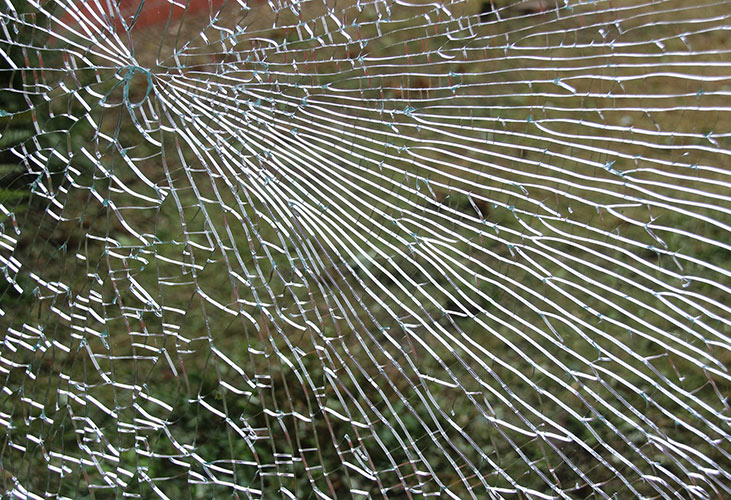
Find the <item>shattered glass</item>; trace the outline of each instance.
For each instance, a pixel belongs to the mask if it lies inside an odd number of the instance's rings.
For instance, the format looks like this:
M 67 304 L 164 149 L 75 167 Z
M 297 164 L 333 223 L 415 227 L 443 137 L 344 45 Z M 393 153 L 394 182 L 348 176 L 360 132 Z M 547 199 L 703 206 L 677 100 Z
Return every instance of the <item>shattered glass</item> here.
M 731 124 L 731 5 L 728 1 L 630 0 L 433 0 L 2 0 L 0 4 L 0 327 L 0 492 L 16 498 L 611 498 L 727 498 L 731 496 L 729 256 Z

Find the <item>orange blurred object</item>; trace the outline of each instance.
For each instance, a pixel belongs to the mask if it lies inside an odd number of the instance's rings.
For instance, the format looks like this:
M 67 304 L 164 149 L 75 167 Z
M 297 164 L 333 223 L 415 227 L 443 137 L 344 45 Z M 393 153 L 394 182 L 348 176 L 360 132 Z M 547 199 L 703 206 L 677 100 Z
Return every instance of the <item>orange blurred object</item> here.
M 97 19 L 101 19 L 105 25 L 110 22 L 116 29 L 124 29 L 125 24 L 128 29 L 139 29 L 162 24 L 182 18 L 184 14 L 192 14 L 210 9 L 214 14 L 228 2 L 234 2 L 235 0 L 100 0 L 87 0 L 77 4 L 82 16 L 93 24 L 100 25 Z M 61 20 L 67 25 L 74 26 L 78 21 L 68 12 Z M 120 20 L 124 18 L 124 25 Z M 117 8 L 112 6 L 116 4 Z

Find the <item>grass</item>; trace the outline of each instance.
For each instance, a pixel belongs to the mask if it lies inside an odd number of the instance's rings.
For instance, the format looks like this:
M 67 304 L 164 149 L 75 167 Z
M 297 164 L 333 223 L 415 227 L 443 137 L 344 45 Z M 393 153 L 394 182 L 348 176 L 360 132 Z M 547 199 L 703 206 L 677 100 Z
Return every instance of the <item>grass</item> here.
M 392 26 L 394 31 L 376 39 L 376 28 L 363 26 L 360 36 L 371 41 L 364 49 L 353 43 L 338 52 L 298 38 L 295 30 L 266 33 L 275 42 L 289 41 L 291 55 L 318 60 L 316 85 L 331 86 L 309 97 L 314 103 L 333 91 L 363 89 L 363 102 L 340 101 L 354 121 L 333 126 L 334 109 L 300 107 L 302 76 L 280 77 L 291 86 L 281 94 L 262 88 L 264 113 L 319 128 L 322 159 L 341 159 L 344 177 L 332 181 L 307 164 L 294 167 L 301 180 L 345 193 L 341 217 L 354 216 L 363 226 L 330 224 L 332 231 L 347 230 L 355 257 L 345 254 L 344 232 L 337 255 L 323 239 L 308 235 L 305 221 L 293 222 L 287 238 L 271 219 L 292 207 L 267 203 L 201 168 L 201 159 L 167 131 L 160 149 L 142 141 L 124 106 L 91 111 L 106 140 L 81 120 L 50 116 L 73 105 L 74 99 L 57 94 L 49 105 L 38 102 L 47 149 L 100 151 L 103 166 L 136 192 L 155 197 L 115 149 L 118 142 L 152 182 L 177 188 L 161 205 L 133 198 L 77 155 L 75 185 L 62 199 L 65 222 L 57 222 L 44 210 L 48 201 L 8 183 L 0 200 L 14 207 L 22 229 L 15 253 L 26 265 L 19 278 L 25 292 L 4 291 L 0 304 L 9 313 L 8 336 L 34 338 L 39 324 L 45 337 L 72 349 L 24 348 L 11 354 L 0 411 L 12 419 L 0 457 L 7 491 L 17 478 L 26 488 L 80 498 L 154 494 L 147 476 L 170 498 L 229 497 L 231 488 L 211 483 L 209 474 L 276 496 L 284 486 L 297 497 L 312 497 L 313 487 L 345 497 L 354 489 L 377 490 L 342 461 L 378 470 L 385 487 L 404 484 L 439 493 L 436 477 L 461 497 L 469 495 L 463 481 L 480 489 L 480 480 L 466 467 L 454 468 L 444 452 L 476 466 L 490 486 L 510 488 L 487 459 L 498 464 L 521 484 L 548 493 L 542 473 L 580 499 L 592 494 L 566 462 L 566 456 L 608 493 L 627 494 L 627 487 L 590 453 L 598 449 L 619 472 L 634 477 L 628 466 L 602 449 L 601 442 L 617 443 L 618 431 L 652 460 L 679 474 L 676 459 L 658 451 L 636 427 L 600 408 L 614 429 L 592 413 L 585 400 L 590 389 L 622 411 L 619 397 L 640 411 L 630 421 L 649 423 L 725 465 L 723 453 L 671 420 L 659 407 L 682 411 L 654 382 L 663 375 L 721 412 L 719 395 L 728 393 L 728 383 L 684 359 L 687 347 L 674 354 L 654 340 L 618 327 L 616 320 L 658 338 L 666 331 L 701 349 L 709 348 L 660 314 L 673 311 L 621 279 L 628 277 L 651 289 L 672 279 L 650 264 L 678 272 L 673 258 L 648 247 L 659 245 L 643 227 L 592 205 L 609 202 L 613 196 L 565 187 L 576 172 L 593 177 L 584 184 L 599 189 L 619 177 L 599 167 L 610 159 L 606 149 L 627 155 L 614 168 L 630 171 L 636 154 L 665 163 L 644 163 L 634 177 L 678 182 L 680 152 L 669 147 L 721 128 L 720 112 L 642 113 L 643 100 L 623 99 L 615 81 L 572 80 L 577 96 L 539 97 L 557 92 L 550 61 L 526 61 L 562 38 L 560 33 L 532 42 L 544 28 L 539 17 L 475 27 L 498 44 L 498 29 L 518 47 L 536 42 L 537 47 L 507 59 L 501 46 L 430 66 L 419 53 L 423 32 L 417 17 Z M 472 290 L 386 233 L 358 241 L 383 219 L 377 209 L 396 217 L 411 212 L 443 227 L 445 236 L 469 234 L 469 239 L 450 245 L 443 254 L 467 265 Z M 636 137 L 625 130 L 578 128 L 597 137 L 571 140 L 591 147 L 583 149 L 556 142 L 535 123 L 568 116 L 591 123 L 673 131 L 662 149 L 623 142 Z M 495 396 L 505 388 L 586 444 L 543 440 L 486 422 L 484 414 L 519 425 L 515 414 Z M 597 239 L 613 246 L 555 244 L 557 262 L 536 254 L 530 256 L 550 272 L 555 289 L 515 265 L 515 250 L 529 230 Z M 656 216 L 658 224 L 723 242 L 724 229 L 672 212 L 633 205 L 620 215 L 640 222 Z M 338 70 L 337 58 L 403 57 L 406 49 L 427 74 L 414 79 L 395 67 L 373 76 L 367 89 L 359 69 Z M 661 77 L 625 83 L 625 94 L 713 94 L 714 85 Z M 670 231 L 659 232 L 669 248 L 723 268 L 728 256 L 720 247 Z M 697 276 L 689 289 L 721 303 L 725 297 L 713 269 L 684 261 L 685 274 Z M 554 317 L 550 325 L 570 350 L 557 349 L 536 310 L 562 309 L 584 323 L 582 328 Z M 396 320 L 417 297 L 424 305 L 416 314 L 442 329 L 441 339 L 419 324 L 406 329 Z M 723 175 L 697 171 L 681 182 L 723 195 Z M 549 230 L 521 196 L 524 190 L 569 220 L 552 220 Z M 685 144 L 694 163 L 719 166 L 719 154 L 703 148 L 706 138 Z M 184 60 L 189 75 L 214 69 L 217 63 L 203 49 Z M 3 118 L 15 144 L 28 142 L 26 115 Z M 575 372 L 606 367 L 612 375 L 593 381 L 558 373 L 557 360 Z M 87 84 L 114 103 L 123 103 L 125 85 L 95 84 L 88 74 Z M 346 179 L 392 184 L 374 199 L 345 184 Z M 627 43 L 649 36 L 640 29 L 647 5 L 634 21 L 621 22 Z M 66 294 L 37 290 L 28 273 L 41 272 L 44 280 L 68 284 Z M 605 14 L 588 14 L 554 25 L 563 29 L 609 21 Z M 142 72 L 130 79 L 129 102 L 142 102 L 148 87 Z M 48 160 L 50 186 L 68 186 L 64 164 Z M 418 129 L 405 113 L 393 115 L 400 137 L 387 124 L 390 113 L 410 107 L 426 120 Z M 460 137 L 434 148 L 445 135 L 428 121 L 462 127 Z M 285 316 L 307 313 L 320 332 L 298 330 Z M 719 45 L 714 31 L 687 41 L 699 52 Z M 459 47 L 440 31 L 420 51 Z M 599 280 L 619 296 L 578 275 L 597 276 L 592 262 L 617 273 Z M 158 35 L 142 33 L 140 60 L 152 57 Z M 59 460 L 51 451 L 72 457 L 99 456 L 99 465 Z M 102 473 L 116 473 L 127 487 L 102 486 Z M 454 388 L 417 376 L 423 374 L 447 380 L 449 372 L 462 386 Z M 352 414 L 354 420 L 378 423 L 367 431 L 336 416 Z M 457 101 L 471 116 L 454 116 L 443 106 Z M 629 240 L 616 242 L 590 228 L 616 231 Z M 238 77 L 250 76 L 265 66 L 249 61 Z M 576 123 L 558 123 L 555 133 L 578 133 Z M 577 31 L 576 42 L 588 42 L 598 35 L 588 29 Z M 673 26 L 657 25 L 651 37 L 675 34 Z M 550 183 L 535 181 L 550 165 L 557 168 Z M 538 428 L 551 429 L 523 407 L 523 416 Z M 618 449 L 650 473 L 626 443 Z M 279 150 L 296 152 L 297 142 L 278 141 Z M 272 68 L 284 63 L 284 53 L 267 59 Z M 698 101 L 695 97 L 673 97 L 678 106 Z M 720 347 L 713 352 L 725 366 L 730 359 Z M 367 162 L 386 158 L 386 173 Z M 638 480 L 632 486 L 649 495 L 651 486 Z M 582 55 L 600 57 L 602 49 L 587 47 Z M 271 25 L 262 15 L 249 29 Z M 662 357 L 646 365 L 630 357 Z M 613 75 L 617 70 L 607 66 L 592 74 Z M 62 480 L 49 466 L 68 468 Z M 305 275 L 307 287 L 293 288 L 300 275 Z M 483 215 L 482 227 L 474 220 L 475 206 Z M 283 170 L 269 172 L 289 185 Z M 350 125 L 369 130 L 352 137 Z M 467 2 L 464 12 L 475 13 L 478 5 Z M 24 403 L 23 397 L 43 403 L 43 408 Z M 24 436 L 43 436 L 43 447 Z M 424 284 L 402 286 L 408 276 Z M 377 17 L 371 6 L 360 19 Z M 398 485 L 387 493 L 406 497 Z M 220 203 L 233 208 L 224 219 Z M 62 321 L 57 311 L 77 315 Z M 697 204 L 705 198 L 681 194 Z M 630 371 L 616 360 L 632 360 Z M 621 263 L 646 271 L 643 277 Z M 725 335 L 724 324 L 708 322 Z M 146 237 L 144 246 L 129 229 Z M 681 41 L 667 40 L 668 52 Z M 550 374 L 571 382 L 562 386 Z M 164 418 L 163 426 L 145 414 Z M 480 444 L 478 454 L 466 436 Z M 257 45 L 243 38 L 241 48 Z M 710 76 L 717 68 L 696 70 Z M 657 308 L 638 307 L 637 299 Z M 526 80 L 547 80 L 527 87 Z

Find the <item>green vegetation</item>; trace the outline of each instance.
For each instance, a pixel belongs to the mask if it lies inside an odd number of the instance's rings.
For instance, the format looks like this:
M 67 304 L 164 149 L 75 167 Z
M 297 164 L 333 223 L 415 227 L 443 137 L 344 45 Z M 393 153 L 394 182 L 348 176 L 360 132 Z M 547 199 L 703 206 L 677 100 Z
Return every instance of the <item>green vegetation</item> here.
M 16 365 L 6 370 L 0 412 L 12 421 L 0 453 L 4 492 L 20 484 L 35 492 L 76 498 L 153 497 L 152 482 L 170 498 L 229 498 L 231 487 L 212 483 L 213 477 L 278 497 L 284 487 L 299 498 L 314 497 L 313 484 L 327 494 L 348 497 L 353 489 L 378 490 L 342 461 L 377 470 L 385 488 L 406 484 L 432 494 L 441 488 L 426 469 L 462 498 L 470 494 L 464 484 L 511 488 L 511 484 L 493 470 L 496 463 L 520 484 L 549 494 L 543 474 L 578 499 L 593 494 L 566 462 L 567 457 L 610 495 L 628 491 L 617 476 L 591 454 L 600 453 L 621 474 L 636 478 L 629 465 L 603 448 L 606 442 L 649 474 L 633 447 L 675 474 L 683 474 L 674 456 L 657 451 L 644 434 L 649 422 L 724 465 L 723 454 L 661 411 L 684 412 L 655 381 L 664 376 L 719 411 L 728 383 L 685 358 L 699 356 L 686 346 L 671 352 L 656 340 L 667 332 L 704 351 L 712 349 L 679 325 L 678 302 L 659 303 L 650 291 L 673 281 L 665 271 L 678 272 L 678 264 L 637 220 L 654 220 L 673 230 L 657 231 L 669 250 L 724 268 L 730 256 L 719 245 L 685 237 L 683 231 L 723 243 L 724 229 L 669 209 L 628 206 L 613 212 L 595 206 L 618 201 L 611 191 L 642 195 L 637 187 L 611 185 L 623 175 L 669 183 L 661 192 L 699 203 L 725 189 L 709 182 L 726 174 L 684 171 L 680 150 L 669 148 L 693 133 L 710 134 L 722 112 L 641 113 L 642 99 L 620 101 L 612 94 L 689 96 L 712 84 L 662 77 L 618 83 L 579 78 L 574 97 L 554 97 L 560 75 L 541 73 L 556 62 L 533 60 L 572 28 L 576 43 L 588 43 L 598 35 L 578 26 L 600 21 L 599 13 L 554 23 L 556 34 L 535 39 L 547 26 L 523 17 L 474 27 L 478 34 L 537 46 L 507 58 L 502 39 L 489 50 L 461 40 L 455 23 L 423 27 L 423 16 L 395 22 L 379 37 L 372 6 L 359 15 L 363 28 L 347 28 L 354 43 L 334 49 L 281 29 L 264 34 L 289 49 L 262 62 L 214 61 L 206 51 L 223 52 L 212 43 L 182 55 L 182 73 L 196 79 L 201 100 L 227 64 L 242 64 L 238 78 L 284 70 L 285 58 L 323 62 L 314 70 L 277 75 L 283 91 L 259 87 L 258 116 L 293 122 L 342 177 L 332 179 L 298 157 L 297 137 L 271 139 L 283 167 L 267 172 L 298 195 L 311 192 L 304 181 L 319 188 L 320 222 L 339 237 L 335 250 L 308 230 L 307 218 L 283 217 L 298 208 L 257 196 L 244 168 L 265 150 L 244 134 L 269 140 L 263 128 L 242 124 L 240 133 L 219 132 L 239 158 L 189 147 L 188 138 L 205 142 L 207 131 L 166 109 L 149 89 L 153 76 L 158 89 L 174 87 L 165 60 L 147 70 L 101 68 L 97 75 L 77 71 L 81 81 L 49 73 L 48 81 L 63 81 L 70 92 L 52 90 L 52 101 L 24 91 L 20 71 L 1 73 L 7 98 L 0 142 L 0 203 L 12 210 L 20 231 L 14 254 L 25 265 L 16 278 L 23 292 L 8 284 L 0 289 L 1 324 L 13 338 L 36 336 L 71 348 L 67 351 L 42 346 L 2 354 Z M 539 429 L 555 432 L 539 415 L 574 434 L 582 444 L 544 440 L 489 423 L 484 415 L 526 427 L 496 395 L 510 387 L 526 420 Z M 564 237 L 544 254 L 528 253 L 536 264 L 551 271 L 550 284 L 514 264 L 531 228 L 553 238 L 564 234 L 592 240 L 581 248 Z M 711 313 L 726 298 L 711 267 L 684 260 L 682 274 L 694 277 L 689 289 L 705 297 Z M 413 231 L 414 246 L 425 245 L 427 223 L 442 227 L 441 238 L 466 237 L 443 247 L 438 264 L 401 242 Z M 639 129 L 671 130 L 666 150 L 640 145 L 624 130 L 611 129 L 629 120 Z M 536 122 L 565 119 L 607 125 L 592 137 L 545 143 L 577 129 L 576 122 L 560 121 L 549 135 Z M 368 56 L 397 58 L 400 65 L 368 78 L 349 61 Z M 674 29 L 664 25 L 634 30 L 628 17 L 623 42 L 660 38 Z M 389 236 L 380 223 L 406 214 L 423 216 L 423 226 L 408 222 Z M 156 33 L 144 33 L 137 42 L 140 59 L 159 53 Z M 719 43 L 713 30 L 687 40 L 699 53 Z M 166 127 L 145 138 L 138 105 Z M 49 160 L 31 173 L 18 153 L 25 147 Z M 449 257 L 467 266 L 465 283 L 439 268 Z M 695 164 L 719 166 L 717 152 L 691 147 Z M 323 97 L 362 89 L 362 102 L 332 99 L 340 107 L 322 104 Z M 438 64 L 426 58 L 463 44 L 467 54 Z M 30 278 L 32 271 L 69 288 L 51 294 Z M 41 51 L 13 53 L 19 65 L 39 66 Z M 408 305 L 433 328 L 402 325 Z M 590 391 L 630 417 L 622 419 L 592 402 Z M 34 180 L 55 194 L 62 208 L 54 207 L 33 188 Z M 700 194 L 673 193 L 673 182 L 692 184 Z M 254 54 L 258 41 L 243 36 L 236 47 Z M 449 462 L 445 450 L 461 465 L 473 463 L 485 479 Z M 605 168 L 586 166 L 609 164 L 612 147 L 627 157 Z M 63 67 L 50 51 L 41 55 L 47 68 Z M 616 75 L 616 67 L 596 65 L 593 76 Z M 580 55 L 603 61 L 600 48 L 586 47 Z M 371 429 L 351 425 L 338 415 L 374 424 Z M 386 187 L 368 198 L 366 180 Z M 647 496 L 655 490 L 638 480 L 632 486 Z M 97 463 L 62 460 L 62 456 L 97 458 Z M 408 50 L 412 72 L 404 77 L 403 56 Z M 731 360 L 720 348 L 712 351 L 726 367 Z M 580 328 L 559 318 L 570 314 L 584 323 Z M 337 110 L 353 118 L 336 128 Z M 565 187 L 582 174 L 585 189 Z M 301 83 L 320 86 L 305 99 Z M 568 48 L 551 52 L 554 57 L 578 55 Z M 465 14 L 477 14 L 477 3 L 465 3 Z M 315 327 L 297 329 L 304 314 Z M 118 485 L 99 486 L 114 473 Z M 698 99 L 677 97 L 677 108 Z M 470 116 L 453 116 L 453 103 Z M 99 154 L 97 166 L 82 149 Z M 694 406 L 693 410 L 713 420 L 711 412 Z M 327 189 L 338 190 L 343 201 L 327 195 Z M 718 213 L 700 208 L 696 211 L 715 219 Z M 408 497 L 396 487 L 387 495 Z M 186 138 L 172 128 L 186 125 Z M 535 180 L 550 171 L 551 182 Z M 709 325 L 727 335 L 722 323 Z M 43 437 L 42 446 L 25 436 Z

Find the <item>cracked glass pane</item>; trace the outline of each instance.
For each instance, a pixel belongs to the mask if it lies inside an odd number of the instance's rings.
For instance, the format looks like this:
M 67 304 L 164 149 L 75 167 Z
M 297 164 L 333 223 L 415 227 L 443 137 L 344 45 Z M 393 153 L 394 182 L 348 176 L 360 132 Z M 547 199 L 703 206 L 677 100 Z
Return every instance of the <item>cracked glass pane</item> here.
M 731 10 L 727 1 L 703 0 L 483 0 L 1 0 L 0 5 L 0 380 L 0 492 L 15 498 L 662 498 L 726 498 L 731 496 L 730 323 Z

